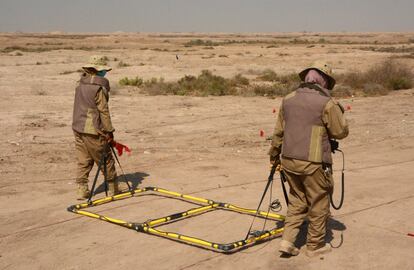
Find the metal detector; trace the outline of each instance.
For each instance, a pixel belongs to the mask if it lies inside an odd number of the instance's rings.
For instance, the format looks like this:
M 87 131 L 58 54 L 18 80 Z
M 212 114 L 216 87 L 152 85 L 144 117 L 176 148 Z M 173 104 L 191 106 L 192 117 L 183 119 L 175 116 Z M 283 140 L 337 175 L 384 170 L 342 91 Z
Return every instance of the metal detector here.
M 119 166 L 126 183 L 130 192 L 131 188 L 131 187 L 127 180 L 117 155 L 111 144 L 107 142 L 104 147 L 102 151 L 101 158 L 98 163 L 98 166 L 94 179 L 91 189 L 89 197 L 87 201 L 90 203 L 94 194 L 98 177 L 99 177 L 99 173 L 103 167 L 104 182 L 105 192 L 106 198 L 108 195 L 107 166 L 108 152 L 108 148 L 112 150 L 111 151 L 115 159 Z M 116 181 L 116 179 L 113 180 Z

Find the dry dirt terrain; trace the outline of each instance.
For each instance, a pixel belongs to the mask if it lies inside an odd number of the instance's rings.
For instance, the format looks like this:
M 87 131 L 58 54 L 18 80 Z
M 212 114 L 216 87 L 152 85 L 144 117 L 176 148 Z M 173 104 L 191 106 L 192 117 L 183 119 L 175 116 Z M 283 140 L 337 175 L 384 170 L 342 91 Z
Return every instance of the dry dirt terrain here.
M 139 75 L 145 79 L 164 77 L 166 81 L 175 80 L 187 74 L 196 75 L 205 68 L 227 78 L 241 72 L 254 81 L 254 71 L 270 68 L 279 73 L 297 72 L 315 59 L 324 58 L 332 63 L 336 73 L 365 70 L 390 57 L 414 68 L 412 52 L 414 33 L 362 34 L 340 33 L 323 34 L 307 33 L 234 35 L 214 34 L 144 34 L 80 35 L 55 33 L 50 34 L 0 34 L 0 128 L 0 269 L 276 269 L 409 269 L 413 269 L 414 253 L 414 237 L 406 235 L 414 232 L 414 107 L 414 89 L 395 91 L 384 97 L 346 97 L 339 101 L 350 108 L 346 113 L 350 127 L 350 136 L 340 143 L 346 155 L 346 185 L 345 204 L 341 210 L 332 212 L 327 238 L 336 248 L 328 255 L 310 259 L 302 253 L 295 258 L 280 258 L 277 250 L 280 238 L 228 255 L 221 254 L 127 229 L 105 222 L 77 215 L 66 211 L 67 206 L 77 203 L 76 198 L 74 145 L 71 124 L 74 91 L 79 75 L 76 71 L 86 62 L 91 54 L 106 55 L 115 69 L 107 75 L 114 89 L 110 104 L 116 139 L 132 148 L 132 156 L 122 156 L 120 160 L 128 177 L 136 187 L 155 186 L 250 208 L 256 207 L 265 185 L 269 169 L 267 153 L 269 142 L 264 138 L 272 133 L 281 98 L 228 96 L 215 97 L 147 96 L 138 89 L 116 85 L 120 78 Z M 162 228 L 218 242 L 230 242 L 244 238 L 252 217 L 224 211 L 216 211 L 167 225 Z M 93 209 L 101 214 L 139 222 L 184 210 L 194 206 L 183 202 L 151 196 L 143 196 L 117 202 Z M 273 197 L 283 200 L 278 177 L 273 187 Z M 341 157 L 335 154 L 335 175 L 338 188 Z M 198 39 L 207 40 L 218 44 L 189 45 L 189 41 Z M 255 228 L 260 229 L 263 223 L 256 221 Z M 264 137 L 259 136 L 260 129 L 266 133 Z M 130 66 L 119 66 L 120 60 Z M 267 198 L 262 208 L 267 209 Z

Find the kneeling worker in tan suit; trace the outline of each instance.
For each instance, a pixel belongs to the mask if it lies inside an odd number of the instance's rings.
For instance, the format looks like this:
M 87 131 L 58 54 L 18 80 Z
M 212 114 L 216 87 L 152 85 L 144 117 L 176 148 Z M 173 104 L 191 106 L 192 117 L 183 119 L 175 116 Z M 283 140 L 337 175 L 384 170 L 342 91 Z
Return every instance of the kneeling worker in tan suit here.
M 106 150 L 107 160 L 107 175 L 108 187 L 110 195 L 114 195 L 119 193 L 117 178 L 114 161 L 111 151 L 108 145 L 113 139 L 113 135 L 114 129 L 112 125 L 108 105 L 110 88 L 108 79 L 104 78 L 105 74 L 112 69 L 107 65 L 104 58 L 99 56 L 92 56 L 88 64 L 83 67 L 84 72 L 81 77 L 75 93 L 72 128 L 74 133 L 77 159 L 77 171 L 76 182 L 78 186 L 77 194 L 79 200 L 86 199 L 89 197 L 90 193 L 88 186 L 88 176 L 93 167 L 94 163 L 98 163 L 102 156 L 104 150 Z
M 307 235 L 306 254 L 310 257 L 330 251 L 330 246 L 325 244 L 326 224 L 330 214 L 329 193 L 333 189 L 332 172 L 332 161 L 330 139 L 344 139 L 348 134 L 348 127 L 342 106 L 331 98 L 330 91 L 335 86 L 335 81 L 331 76 L 331 70 L 326 63 L 319 62 L 301 72 L 299 75 L 303 82 L 298 89 L 283 98 L 276 125 L 269 154 L 271 163 L 276 165 L 281 163 L 282 170 L 290 186 L 288 210 L 282 239 L 279 251 L 289 255 L 298 255 L 299 249 L 294 245 L 301 225 L 307 217 L 309 221 Z

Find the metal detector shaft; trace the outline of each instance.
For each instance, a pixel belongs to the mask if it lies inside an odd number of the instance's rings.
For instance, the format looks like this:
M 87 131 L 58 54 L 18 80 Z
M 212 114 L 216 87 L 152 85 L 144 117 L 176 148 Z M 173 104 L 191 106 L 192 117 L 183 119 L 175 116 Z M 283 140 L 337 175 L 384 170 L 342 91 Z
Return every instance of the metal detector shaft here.
M 124 179 L 127 185 L 129 190 L 131 190 L 131 188 L 130 184 L 129 184 L 123 169 L 121 165 L 117 155 L 112 145 L 110 145 L 110 149 L 111 149 L 114 156 L 124 177 Z
M 281 184 L 285 200 L 287 207 L 289 204 L 289 202 L 286 188 L 285 186 L 285 182 L 287 182 L 286 176 L 285 175 L 283 171 L 281 170 L 280 169 L 280 174 Z
M 250 234 L 251 230 L 252 227 L 260 209 L 262 203 L 269 188 L 271 183 L 272 183 L 276 169 L 277 166 L 274 164 L 271 169 L 266 186 L 261 198 L 258 206 L 256 212 L 249 229 L 245 238 L 245 240 L 247 240 Z
M 106 152 L 108 145 L 106 144 L 103 150 L 101 158 L 98 163 L 98 166 L 92 186 L 90 194 L 88 200 L 88 202 L 90 202 L 93 196 L 93 194 L 95 190 L 96 185 L 100 170 L 101 170 L 102 166 L 104 166 L 104 174 L 105 190 L 107 194 L 107 188 L 106 176 L 107 178 L 106 171 Z

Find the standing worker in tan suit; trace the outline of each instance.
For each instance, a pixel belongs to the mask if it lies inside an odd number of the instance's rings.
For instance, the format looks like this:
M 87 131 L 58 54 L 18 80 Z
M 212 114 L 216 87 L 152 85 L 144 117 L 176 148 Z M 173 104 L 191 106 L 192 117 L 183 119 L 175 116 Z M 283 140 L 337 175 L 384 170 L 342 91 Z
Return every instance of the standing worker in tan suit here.
M 108 145 L 113 139 L 113 133 L 115 130 L 112 125 L 108 105 L 110 87 L 108 79 L 104 78 L 107 72 L 111 70 L 111 67 L 107 66 L 104 58 L 99 56 L 92 56 L 88 64 L 83 67 L 84 72 L 81 77 L 75 93 L 72 128 L 74 133 L 77 159 L 77 173 L 76 180 L 78 187 L 77 193 L 80 200 L 89 198 L 90 192 L 88 186 L 88 176 L 93 167 L 94 163 L 98 163 L 105 150 L 107 157 L 107 177 L 108 187 L 110 195 L 114 195 L 118 193 L 118 184 L 114 161 L 111 151 Z
M 303 82 L 297 90 L 284 97 L 279 113 L 269 153 L 271 163 L 275 165 L 281 164 L 282 171 L 290 186 L 288 210 L 285 222 L 284 232 L 279 251 L 289 255 L 298 255 L 299 249 L 294 245 L 301 225 L 307 216 L 309 221 L 307 234 L 306 253 L 310 257 L 331 251 L 330 246 L 325 244 L 326 224 L 330 214 L 329 193 L 333 190 L 331 144 L 331 139 L 344 139 L 348 134 L 348 128 L 342 106 L 331 98 L 330 92 L 336 84 L 330 68 L 327 63 L 318 62 L 298 74 Z

